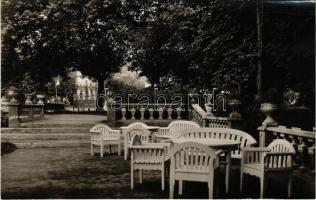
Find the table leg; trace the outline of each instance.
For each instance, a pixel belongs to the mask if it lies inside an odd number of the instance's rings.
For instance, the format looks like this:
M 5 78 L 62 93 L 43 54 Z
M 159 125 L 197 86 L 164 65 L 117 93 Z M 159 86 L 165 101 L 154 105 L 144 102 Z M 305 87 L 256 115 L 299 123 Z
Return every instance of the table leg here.
M 226 193 L 230 192 L 229 191 L 229 186 L 230 180 L 229 182 L 230 177 L 230 173 L 231 161 L 231 152 L 227 152 L 225 153 L 226 155 L 226 172 L 225 181 Z

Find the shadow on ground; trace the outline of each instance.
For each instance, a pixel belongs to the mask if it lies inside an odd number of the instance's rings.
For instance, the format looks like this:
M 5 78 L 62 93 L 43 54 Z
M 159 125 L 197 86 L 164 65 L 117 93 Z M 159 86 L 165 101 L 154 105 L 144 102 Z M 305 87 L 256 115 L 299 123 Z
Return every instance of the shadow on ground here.
M 10 153 L 16 150 L 17 148 L 15 145 L 15 144 L 7 142 L 1 142 L 1 155 L 3 155 L 9 153 Z
M 144 177 L 143 184 L 139 184 L 137 174 L 135 179 L 136 183 L 134 191 L 130 189 L 130 174 L 129 161 L 124 161 L 123 156 L 111 155 L 107 155 L 102 159 L 98 155 L 90 156 L 88 147 L 79 147 L 77 148 L 52 148 L 30 149 L 19 149 L 9 154 L 2 155 L 2 189 L 1 194 L 4 199 L 13 198 L 17 199 L 24 198 L 81 198 L 79 199 L 89 198 L 168 198 L 169 188 L 167 178 L 165 191 L 160 191 L 160 173 L 150 171 L 144 172 Z M 259 181 L 255 178 L 249 177 L 245 186 L 245 190 L 241 195 L 239 192 L 239 171 L 238 167 L 234 167 L 232 175 L 231 190 L 227 196 L 224 191 L 224 168 L 222 168 L 216 173 L 215 188 L 215 198 L 259 198 Z M 183 196 L 176 195 L 175 198 L 208 198 L 207 188 L 207 184 L 201 183 L 193 183 L 185 182 Z M 286 198 L 287 193 L 286 189 L 287 185 L 286 180 L 277 176 L 275 179 L 269 182 L 267 198 Z M 313 198 L 314 191 L 311 190 L 315 185 L 306 186 L 300 178 L 294 176 L 293 195 L 294 198 Z M 177 184 L 175 191 L 177 195 Z

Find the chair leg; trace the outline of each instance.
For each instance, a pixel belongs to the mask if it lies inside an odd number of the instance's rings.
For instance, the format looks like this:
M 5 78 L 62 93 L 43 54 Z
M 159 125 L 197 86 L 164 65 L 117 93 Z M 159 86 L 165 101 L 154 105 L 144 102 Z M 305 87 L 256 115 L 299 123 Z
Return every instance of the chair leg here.
M 208 189 L 209 191 L 208 190 L 209 194 L 209 199 L 213 199 L 213 183 L 209 183 L 208 185 Z
M 139 169 L 139 180 L 141 184 L 142 182 L 143 176 L 142 169 Z
M 127 146 L 124 146 L 124 159 L 127 160 L 127 155 L 128 157 L 127 153 L 128 155 L 128 150 Z
M 231 154 L 230 152 L 226 154 L 226 172 L 225 179 L 226 195 L 229 191 L 230 175 L 231 159 Z
M 243 173 L 241 169 L 240 176 L 240 193 L 242 193 L 243 189 L 243 180 L 244 176 L 243 178 Z
M 171 177 L 169 187 L 169 199 L 173 199 L 174 195 L 174 188 L 175 182 L 173 178 L 173 181 Z
M 183 180 L 179 180 L 179 192 L 178 190 L 179 195 L 182 195 L 183 191 Z
M 161 183 L 162 191 L 164 191 L 165 187 L 165 170 L 166 169 L 162 168 L 161 177 Z
M 111 156 L 111 144 L 109 144 L 109 153 Z
M 131 189 L 134 189 L 134 172 L 133 165 L 131 165 Z
M 122 155 L 121 154 L 121 143 L 119 141 L 118 146 L 118 156 Z
M 102 145 L 100 145 L 100 153 L 101 157 L 103 157 L 104 151 L 104 146 Z
M 92 143 L 91 146 L 91 156 L 94 156 L 94 148 L 93 150 L 94 145 Z
M 288 198 L 292 197 L 291 196 L 292 186 L 292 172 L 289 176 L 288 185 Z
M 213 190 L 214 176 L 214 172 L 213 170 L 210 174 L 210 178 L 208 183 L 209 195 L 209 199 L 213 199 Z
M 265 187 L 265 177 L 263 176 L 261 177 L 260 178 L 260 198 L 263 198 L 264 197 Z

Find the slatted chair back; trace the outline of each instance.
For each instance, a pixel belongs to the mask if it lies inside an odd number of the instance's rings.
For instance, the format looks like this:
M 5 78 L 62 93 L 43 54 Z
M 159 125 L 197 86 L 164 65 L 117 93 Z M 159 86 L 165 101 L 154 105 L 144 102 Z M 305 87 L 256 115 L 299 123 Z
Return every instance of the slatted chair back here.
M 200 143 L 192 142 L 186 142 L 174 146 L 171 150 L 171 160 L 170 169 L 169 198 L 173 198 L 174 192 L 175 181 L 178 180 L 179 182 L 179 194 L 182 194 L 182 187 L 183 181 L 190 181 L 207 182 L 209 190 L 209 199 L 213 198 L 214 169 L 217 167 L 217 163 L 215 162 L 217 155 L 215 151 Z
M 128 130 L 125 135 L 127 139 L 127 141 L 131 141 L 133 137 L 133 136 L 138 135 L 140 136 L 140 140 L 145 143 L 149 143 L 149 138 L 151 133 L 150 131 L 146 129 L 141 127 L 136 127 L 138 128 L 133 128 Z
M 135 135 L 132 140 L 131 147 L 131 162 L 133 163 L 142 164 L 140 163 L 147 164 L 157 164 L 162 163 L 165 161 L 166 155 L 166 148 L 162 146 L 153 145 L 147 144 L 149 145 L 141 145 L 140 135 Z M 146 167 L 143 168 L 146 169 Z
M 275 139 L 274 141 L 269 144 L 267 148 L 270 149 L 270 152 L 286 152 L 295 153 L 295 149 L 292 144 L 287 141 L 288 140 L 282 139 Z
M 134 187 L 134 170 L 139 170 L 140 178 L 140 183 L 142 183 L 142 170 L 160 170 L 161 172 L 161 189 L 164 190 L 165 186 L 165 180 L 164 182 L 165 174 L 165 163 L 167 160 L 167 147 L 162 144 L 158 143 L 143 143 L 141 137 L 143 136 L 137 134 L 132 137 L 130 149 L 131 155 L 131 189 L 135 188 Z
M 257 143 L 255 139 L 247 133 L 236 129 L 222 128 L 197 128 L 193 129 L 187 130 L 182 130 L 180 134 L 176 137 L 179 138 L 202 138 L 219 139 L 223 139 L 232 140 L 236 141 L 241 142 L 239 148 L 236 150 L 232 152 L 232 156 L 236 158 L 237 157 L 238 159 L 241 155 L 240 152 L 241 148 L 255 145 Z
M 170 131 L 170 136 L 173 137 L 179 133 L 180 131 L 194 128 L 200 128 L 200 126 L 196 123 L 192 121 L 178 120 L 171 122 L 168 126 L 168 127 Z
M 271 150 L 266 154 L 264 161 L 265 169 L 267 170 L 284 170 L 288 169 L 290 170 L 292 169 L 293 161 L 293 155 L 295 154 L 295 150 L 291 143 L 284 139 L 277 139 L 270 143 L 267 148 Z
M 127 129 L 138 127 L 146 128 L 150 127 L 146 124 L 141 122 L 134 122 L 125 127 Z
M 214 163 L 214 161 L 216 157 L 215 151 L 202 144 L 194 142 L 186 142 L 178 145 L 177 145 L 171 149 L 171 171 L 175 171 L 175 172 L 179 171 L 184 172 L 204 172 L 206 173 L 213 169 Z
M 142 145 L 141 139 L 139 135 L 134 135 L 132 139 L 131 140 L 131 146 L 140 145 Z
M 136 128 L 141 128 L 148 129 L 149 126 L 147 124 L 140 122 L 134 122 L 125 127 L 122 127 L 122 132 L 124 136 L 126 132 L 131 129 Z
M 120 132 L 118 130 L 114 130 L 107 126 L 108 125 L 102 124 L 95 124 L 90 130 L 91 136 L 91 140 L 101 140 L 101 137 L 104 140 L 116 140 L 120 139 Z

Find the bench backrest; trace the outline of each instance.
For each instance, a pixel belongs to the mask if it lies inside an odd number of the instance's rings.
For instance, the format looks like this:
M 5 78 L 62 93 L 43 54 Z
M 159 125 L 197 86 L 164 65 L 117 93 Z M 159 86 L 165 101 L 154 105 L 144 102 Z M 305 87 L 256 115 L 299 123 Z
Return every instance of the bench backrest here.
M 197 129 L 183 130 L 179 133 L 179 134 L 177 138 L 201 138 L 220 139 L 224 139 L 233 140 L 241 142 L 239 149 L 236 150 L 231 153 L 236 157 L 240 157 L 240 149 L 244 147 L 247 147 L 255 145 L 257 143 L 255 139 L 252 136 L 245 132 L 236 129 L 222 128 L 195 128 Z
M 200 126 L 196 123 L 192 121 L 178 120 L 171 122 L 168 126 L 168 127 L 170 131 L 170 133 L 169 133 L 171 137 L 173 137 L 181 131 L 184 130 L 195 128 L 200 128 Z

